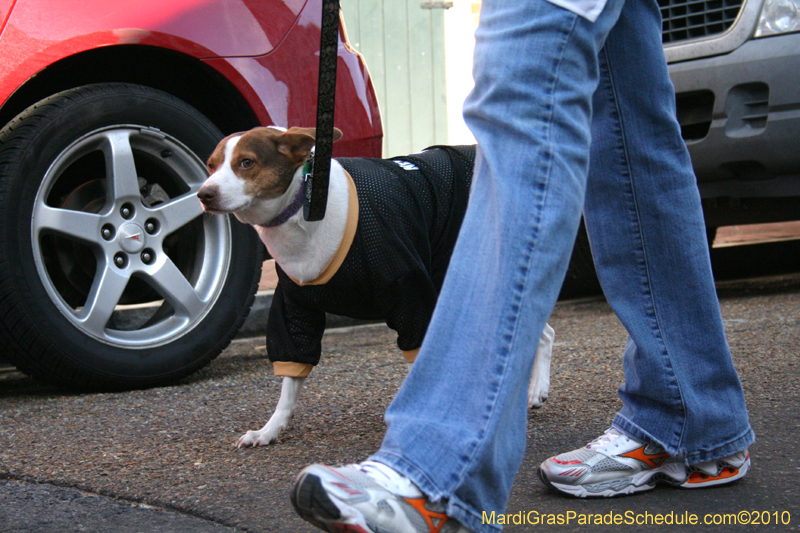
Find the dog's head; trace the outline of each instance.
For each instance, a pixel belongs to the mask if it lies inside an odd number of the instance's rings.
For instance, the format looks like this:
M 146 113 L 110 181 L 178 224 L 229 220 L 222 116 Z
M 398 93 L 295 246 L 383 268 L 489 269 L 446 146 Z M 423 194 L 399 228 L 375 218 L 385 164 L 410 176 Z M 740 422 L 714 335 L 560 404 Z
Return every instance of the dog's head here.
M 291 183 L 297 169 L 305 163 L 315 142 L 315 128 L 294 128 L 287 130 L 271 127 L 259 127 L 246 132 L 236 133 L 222 139 L 206 163 L 210 176 L 197 193 L 204 210 L 211 213 L 238 213 L 250 210 L 260 211 L 269 209 L 270 201 L 283 195 Z M 342 137 L 342 132 L 334 128 L 334 141 Z

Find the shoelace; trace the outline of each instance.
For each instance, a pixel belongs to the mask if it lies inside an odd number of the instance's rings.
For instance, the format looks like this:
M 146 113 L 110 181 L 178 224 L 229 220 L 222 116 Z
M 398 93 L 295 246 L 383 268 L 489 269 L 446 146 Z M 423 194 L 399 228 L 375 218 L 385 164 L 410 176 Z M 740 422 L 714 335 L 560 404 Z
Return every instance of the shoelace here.
M 361 471 L 387 490 L 392 493 L 399 496 L 412 498 L 423 497 L 423 493 L 406 477 L 388 466 L 378 462 L 372 461 L 364 461 L 363 463 L 351 465 Z
M 619 446 L 619 440 L 622 439 L 626 442 L 629 438 L 613 428 L 609 428 L 600 436 L 585 446 L 589 449 L 605 447 L 612 444 L 615 446 Z

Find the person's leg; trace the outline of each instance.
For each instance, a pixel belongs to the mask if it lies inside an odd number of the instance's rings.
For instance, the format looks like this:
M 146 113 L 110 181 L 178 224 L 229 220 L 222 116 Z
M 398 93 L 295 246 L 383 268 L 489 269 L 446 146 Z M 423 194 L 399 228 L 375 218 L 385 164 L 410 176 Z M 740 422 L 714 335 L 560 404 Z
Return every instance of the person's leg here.
M 594 99 L 593 141 L 585 207 L 586 224 L 600 281 L 607 298 L 631 336 L 624 355 L 625 384 L 619 390 L 624 404 L 613 425 L 638 440 L 661 444 L 670 455 L 685 457 L 690 464 L 724 457 L 746 448 L 753 440 L 740 382 L 731 360 L 712 275 L 702 210 L 696 180 L 676 117 L 674 93 L 660 41 L 660 12 L 655 0 L 627 2 L 600 55 L 601 80 Z
M 746 448 L 753 440 L 740 383 L 731 362 L 713 282 L 697 185 L 675 115 L 674 94 L 660 42 L 660 15 L 655 0 L 627 2 L 600 55 L 600 83 L 594 97 L 593 138 L 585 208 L 586 223 L 597 270 L 606 296 L 630 334 L 624 357 L 625 383 L 620 390 L 624 409 L 615 417 L 612 429 L 585 446 L 543 461 L 539 473 L 544 482 L 557 490 L 580 497 L 614 496 L 653 489 L 659 480 L 691 489 L 727 483 L 745 476 L 751 466 Z
M 447 513 L 478 532 L 497 529 L 481 523 L 482 512 L 503 512 L 524 452 L 527 414 L 526 389 L 539 337 L 556 300 L 565 273 L 580 218 L 588 165 L 591 98 L 598 80 L 597 56 L 607 33 L 615 21 L 621 1 L 612 1 L 595 24 L 544 1 L 483 2 L 475 59 L 476 87 L 465 106 L 465 117 L 480 146 L 470 206 L 420 356 L 386 415 L 388 430 L 381 449 L 373 458 L 406 475 L 432 499 L 449 499 Z

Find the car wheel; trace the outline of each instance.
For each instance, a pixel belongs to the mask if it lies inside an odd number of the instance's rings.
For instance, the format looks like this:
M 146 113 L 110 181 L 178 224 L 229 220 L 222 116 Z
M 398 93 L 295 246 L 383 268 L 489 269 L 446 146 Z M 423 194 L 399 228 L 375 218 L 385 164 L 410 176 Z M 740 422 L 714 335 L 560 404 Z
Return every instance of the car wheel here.
M 81 87 L 56 94 L 27 109 L 0 132 L 0 334 L 6 346 L 5 355 L 20 370 L 36 378 L 56 385 L 95 390 L 114 390 L 161 385 L 185 377 L 208 363 L 229 343 L 249 312 L 260 275 L 261 250 L 254 231 L 229 217 L 204 214 L 195 195 L 207 175 L 204 162 L 223 135 L 202 113 L 167 93 L 133 84 L 110 83 Z
M 582 219 L 579 229 L 565 279 L 561 289 L 560 298 L 565 299 L 591 296 L 603 294 L 594 265 L 587 232 Z

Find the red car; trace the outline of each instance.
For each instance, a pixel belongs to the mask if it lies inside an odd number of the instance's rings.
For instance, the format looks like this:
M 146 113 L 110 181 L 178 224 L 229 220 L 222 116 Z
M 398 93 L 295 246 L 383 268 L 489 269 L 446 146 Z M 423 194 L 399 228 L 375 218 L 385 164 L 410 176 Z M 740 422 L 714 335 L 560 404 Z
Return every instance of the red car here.
M 204 162 L 222 136 L 261 125 L 306 126 L 315 124 L 321 0 L 0 0 L 0 346 L 0 356 L 34 377 L 57 385 L 103 390 L 153 386 L 183 378 L 208 363 L 226 346 L 248 313 L 259 278 L 262 248 L 253 231 L 231 218 L 203 215 L 195 194 L 207 175 Z M 380 157 L 382 129 L 376 97 L 362 57 L 351 49 L 341 29 L 338 68 L 336 123 L 345 135 L 334 147 L 334 155 Z

